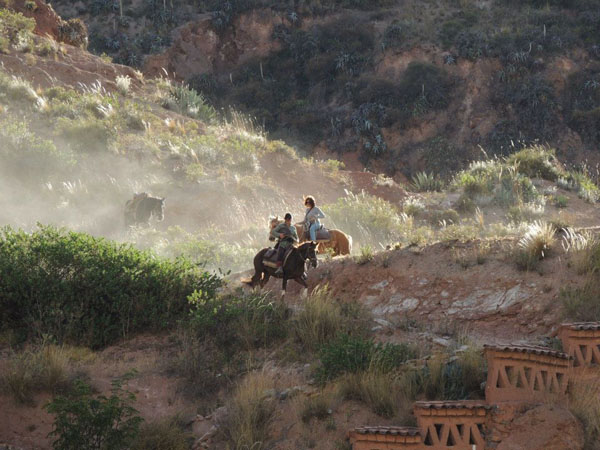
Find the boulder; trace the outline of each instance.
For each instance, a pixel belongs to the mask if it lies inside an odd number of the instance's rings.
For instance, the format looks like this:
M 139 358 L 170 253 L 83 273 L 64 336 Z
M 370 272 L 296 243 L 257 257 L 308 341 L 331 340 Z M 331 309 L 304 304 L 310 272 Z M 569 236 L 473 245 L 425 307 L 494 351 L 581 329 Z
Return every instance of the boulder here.
M 513 421 L 509 428 L 507 437 L 502 440 L 496 450 L 582 450 L 584 446 L 584 440 L 583 427 L 570 411 L 560 406 L 554 405 L 541 405 L 527 411 Z

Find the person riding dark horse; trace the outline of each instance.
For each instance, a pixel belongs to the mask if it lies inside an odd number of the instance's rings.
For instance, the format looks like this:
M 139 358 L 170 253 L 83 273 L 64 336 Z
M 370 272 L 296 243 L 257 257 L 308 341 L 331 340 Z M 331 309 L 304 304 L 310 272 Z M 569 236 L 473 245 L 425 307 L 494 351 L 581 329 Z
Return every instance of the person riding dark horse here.
M 292 225 L 292 215 L 287 212 L 284 218 L 284 222 L 275 227 L 271 232 L 271 236 L 279 240 L 275 246 L 278 250 L 277 259 L 277 271 L 275 272 L 275 276 L 283 276 L 283 260 L 285 255 L 290 248 L 299 241 L 296 229 L 294 225 Z

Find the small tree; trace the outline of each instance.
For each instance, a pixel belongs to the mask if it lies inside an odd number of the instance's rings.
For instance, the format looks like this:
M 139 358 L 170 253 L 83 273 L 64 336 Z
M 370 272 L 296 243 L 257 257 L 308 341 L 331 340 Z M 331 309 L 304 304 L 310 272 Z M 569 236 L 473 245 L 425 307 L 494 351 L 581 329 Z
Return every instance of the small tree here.
M 57 438 L 53 443 L 53 450 L 122 450 L 128 449 L 138 433 L 140 424 L 143 420 L 131 405 L 135 399 L 135 395 L 129 391 L 122 389 L 122 382 L 130 377 L 130 375 L 112 382 L 111 397 L 102 396 L 92 396 L 90 386 L 79 379 L 76 383 L 75 393 L 69 397 L 58 396 L 46 405 L 46 410 L 50 413 L 55 415 L 54 428 L 50 435 Z

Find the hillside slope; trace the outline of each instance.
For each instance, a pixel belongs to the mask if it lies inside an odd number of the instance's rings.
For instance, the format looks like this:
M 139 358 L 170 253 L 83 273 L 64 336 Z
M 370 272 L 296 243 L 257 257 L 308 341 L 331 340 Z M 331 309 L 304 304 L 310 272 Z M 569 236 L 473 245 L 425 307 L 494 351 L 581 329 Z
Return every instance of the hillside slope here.
M 446 175 L 481 156 L 480 145 L 489 155 L 510 153 L 522 142 L 538 141 L 556 146 L 560 157 L 569 163 L 598 162 L 598 133 L 600 30 L 597 1 L 568 2 L 508 1 L 378 1 L 276 2 L 262 1 L 204 2 L 197 4 L 180 0 L 163 5 L 134 3 L 124 9 L 123 18 L 107 4 L 102 10 L 92 2 L 81 2 L 76 9 L 59 0 L 56 7 L 73 17 L 81 17 L 90 24 L 93 51 L 116 55 L 121 61 L 132 59 L 147 74 L 159 74 L 163 69 L 194 86 L 218 106 L 234 105 L 256 117 L 274 135 L 320 156 L 335 154 L 355 168 L 369 166 L 392 175 L 409 176 L 425 168 Z M 146 33 L 134 40 L 141 28 Z

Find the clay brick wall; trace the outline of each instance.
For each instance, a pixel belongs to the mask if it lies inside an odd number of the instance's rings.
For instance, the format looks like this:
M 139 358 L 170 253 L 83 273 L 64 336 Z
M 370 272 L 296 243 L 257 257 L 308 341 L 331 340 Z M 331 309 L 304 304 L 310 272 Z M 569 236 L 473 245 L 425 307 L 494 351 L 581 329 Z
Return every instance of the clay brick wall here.
M 559 330 L 559 337 L 562 342 L 564 351 L 574 359 L 573 364 L 574 368 L 587 368 L 600 366 L 600 323 L 594 322 L 592 323 L 573 323 L 563 324 Z
M 353 450 L 424 450 L 420 434 L 419 429 L 410 427 L 360 427 L 348 433 Z
M 571 358 L 566 354 L 545 348 L 528 346 L 486 346 L 485 351 L 488 362 L 488 376 L 486 386 L 486 400 L 488 404 L 510 401 L 521 402 L 541 402 L 554 395 L 560 399 L 566 395 L 571 364 Z
M 472 401 L 457 401 L 453 402 L 415 402 L 414 411 L 421 433 L 424 448 L 428 450 L 483 450 L 485 446 L 484 431 L 488 407 L 484 402 Z

